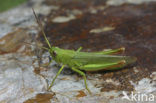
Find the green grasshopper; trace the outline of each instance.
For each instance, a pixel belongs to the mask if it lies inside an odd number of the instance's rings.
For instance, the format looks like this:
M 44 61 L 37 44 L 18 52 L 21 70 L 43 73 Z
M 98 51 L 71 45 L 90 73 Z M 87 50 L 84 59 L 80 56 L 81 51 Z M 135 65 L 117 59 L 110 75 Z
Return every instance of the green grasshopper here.
M 46 43 L 47 43 L 49 48 L 42 47 L 47 50 L 49 50 L 48 51 L 53 59 L 54 60 L 58 63 L 59 63 L 63 64 L 61 68 L 60 68 L 58 72 L 52 81 L 48 89 L 49 90 L 52 86 L 53 85 L 55 80 L 64 68 L 66 66 L 67 66 L 74 71 L 83 76 L 84 82 L 85 83 L 85 87 L 88 91 L 90 94 L 91 92 L 87 85 L 86 80 L 86 76 L 84 72 L 82 71 L 95 71 L 106 70 L 110 70 L 119 69 L 124 67 L 128 65 L 129 64 L 133 63 L 137 60 L 136 59 L 135 57 L 125 56 L 118 56 L 113 54 L 119 53 L 125 51 L 125 48 L 121 48 L 112 50 L 109 50 L 97 52 L 83 52 L 79 51 L 83 48 L 80 47 L 77 51 L 71 50 L 62 49 L 54 46 L 51 46 L 50 43 L 47 38 L 43 28 L 42 24 L 36 14 L 34 10 L 33 11 L 33 12 L 35 16 L 37 22 L 45 39 Z M 52 61 L 52 60 L 48 63 L 50 64 Z

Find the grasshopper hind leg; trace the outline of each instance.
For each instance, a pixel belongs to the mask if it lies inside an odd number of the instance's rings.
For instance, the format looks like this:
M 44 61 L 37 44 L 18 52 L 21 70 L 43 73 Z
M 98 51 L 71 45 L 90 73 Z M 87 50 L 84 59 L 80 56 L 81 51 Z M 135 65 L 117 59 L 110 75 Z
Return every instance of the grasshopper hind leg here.
M 79 70 L 72 67 L 71 69 L 81 75 L 82 75 L 84 80 L 85 86 L 88 92 L 91 94 L 91 92 L 87 85 L 86 78 L 86 77 L 85 73 Z
M 99 64 L 88 64 L 81 67 L 79 68 L 86 71 L 94 71 L 105 70 L 109 70 L 118 69 L 122 67 L 126 64 L 126 61 L 125 60 L 121 60 L 113 63 Z
M 125 51 L 125 49 L 126 48 L 122 47 L 121 48 L 109 50 L 107 50 L 99 52 L 96 52 L 94 53 L 107 55 L 117 54 L 121 53 Z

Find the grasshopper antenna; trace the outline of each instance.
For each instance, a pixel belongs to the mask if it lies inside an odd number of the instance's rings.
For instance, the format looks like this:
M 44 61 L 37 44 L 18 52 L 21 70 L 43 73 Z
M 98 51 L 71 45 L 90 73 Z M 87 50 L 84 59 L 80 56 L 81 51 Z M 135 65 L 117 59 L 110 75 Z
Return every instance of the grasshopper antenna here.
M 51 47 L 51 46 L 48 40 L 44 31 L 43 26 L 41 22 L 35 12 L 33 8 L 32 9 L 33 13 L 35 17 L 37 23 L 40 28 L 41 31 L 49 47 L 50 49 Z
M 46 50 L 50 50 L 49 49 L 45 47 L 40 46 L 38 47 Z M 25 44 L 35 46 L 34 44 L 31 44 L 27 42 L 24 42 Z

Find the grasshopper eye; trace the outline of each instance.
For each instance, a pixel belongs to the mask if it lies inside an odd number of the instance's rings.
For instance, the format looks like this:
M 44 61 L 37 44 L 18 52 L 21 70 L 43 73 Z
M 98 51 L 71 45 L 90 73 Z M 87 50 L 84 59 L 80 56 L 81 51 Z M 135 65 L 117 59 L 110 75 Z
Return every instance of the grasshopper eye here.
M 55 58 L 57 54 L 55 51 L 54 52 L 53 50 L 52 54 Z

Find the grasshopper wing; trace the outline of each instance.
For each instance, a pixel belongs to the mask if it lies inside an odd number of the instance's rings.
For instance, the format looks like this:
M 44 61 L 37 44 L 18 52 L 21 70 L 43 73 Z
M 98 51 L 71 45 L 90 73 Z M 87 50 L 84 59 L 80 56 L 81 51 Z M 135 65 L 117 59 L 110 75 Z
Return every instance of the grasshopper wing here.
M 122 66 L 125 66 L 129 64 L 133 63 L 137 60 L 136 59 L 135 57 L 125 56 L 108 55 L 106 55 L 93 53 L 83 52 L 78 52 L 72 59 L 73 61 L 79 63 L 77 64 L 86 65 L 107 65 L 116 63 L 120 63 L 121 61 L 125 61 L 124 65 Z

